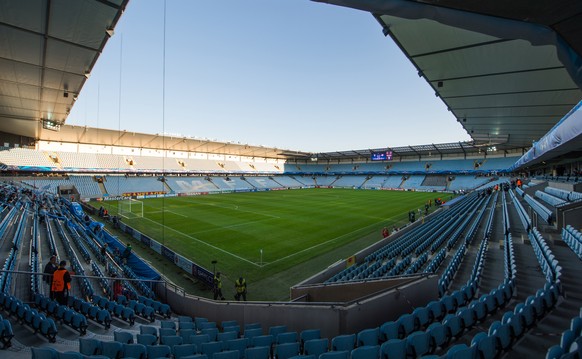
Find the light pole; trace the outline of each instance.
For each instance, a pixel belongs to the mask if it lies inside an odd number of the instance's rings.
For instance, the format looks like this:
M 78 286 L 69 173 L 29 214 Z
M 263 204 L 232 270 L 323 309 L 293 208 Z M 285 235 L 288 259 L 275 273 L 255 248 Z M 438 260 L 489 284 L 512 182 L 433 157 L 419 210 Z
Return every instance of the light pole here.
M 263 255 L 263 249 L 260 249 L 260 264 L 262 267 L 263 259 L 262 261 Z
M 212 260 L 211 262 L 213 265 L 213 274 L 216 275 L 216 268 L 217 260 Z

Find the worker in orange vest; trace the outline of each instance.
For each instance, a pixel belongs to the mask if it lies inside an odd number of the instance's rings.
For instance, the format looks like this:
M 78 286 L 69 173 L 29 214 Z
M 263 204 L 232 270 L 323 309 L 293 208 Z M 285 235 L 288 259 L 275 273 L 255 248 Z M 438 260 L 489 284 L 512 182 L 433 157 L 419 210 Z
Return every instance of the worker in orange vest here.
M 61 305 L 66 305 L 70 289 L 71 289 L 71 276 L 68 270 L 65 268 L 67 263 L 64 259 L 59 263 L 59 267 L 53 274 L 51 286 L 52 297 Z

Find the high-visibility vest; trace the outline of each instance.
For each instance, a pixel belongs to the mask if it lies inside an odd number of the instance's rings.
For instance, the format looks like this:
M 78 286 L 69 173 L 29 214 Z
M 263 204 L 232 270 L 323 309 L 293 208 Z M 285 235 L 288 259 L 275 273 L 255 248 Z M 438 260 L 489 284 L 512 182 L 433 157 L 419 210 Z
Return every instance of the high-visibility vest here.
M 235 285 L 237 293 L 242 293 L 246 291 L 246 281 L 243 277 L 242 282 L 238 281 L 240 280 L 238 278 L 235 282 Z
M 220 289 L 222 288 L 222 284 L 221 279 L 217 276 L 215 276 L 214 279 L 214 284 L 216 289 Z
M 68 272 L 67 271 L 66 269 L 58 268 L 53 274 L 53 278 L 51 287 L 51 291 L 58 292 L 64 291 L 65 285 L 64 275 Z M 70 282 L 67 283 L 67 289 L 71 288 Z

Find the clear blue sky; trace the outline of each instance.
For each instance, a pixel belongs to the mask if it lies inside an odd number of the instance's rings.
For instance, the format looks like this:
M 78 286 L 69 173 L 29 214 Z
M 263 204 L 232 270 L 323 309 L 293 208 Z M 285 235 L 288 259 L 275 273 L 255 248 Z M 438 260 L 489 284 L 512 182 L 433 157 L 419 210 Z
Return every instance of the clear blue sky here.
M 163 37 L 164 31 L 163 0 L 132 0 L 117 25 L 114 36 L 108 42 L 68 119 L 67 124 L 150 133 L 167 133 L 310 152 L 323 152 L 449 142 L 468 140 L 468 136 L 425 81 L 417 76 L 415 68 L 390 39 L 383 36 L 380 26 L 370 14 L 355 10 L 303 0 L 166 0 L 166 42 L 164 55 Z

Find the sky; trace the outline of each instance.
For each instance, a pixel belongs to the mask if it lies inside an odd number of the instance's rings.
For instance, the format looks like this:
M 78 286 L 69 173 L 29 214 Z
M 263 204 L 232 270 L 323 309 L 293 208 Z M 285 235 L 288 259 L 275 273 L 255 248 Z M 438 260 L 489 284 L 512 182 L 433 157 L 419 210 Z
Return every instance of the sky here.
M 467 133 L 391 39 L 384 37 L 380 26 L 370 13 L 304 0 L 165 0 L 131 0 L 94 68 L 67 120 L 67 124 L 155 134 L 160 133 L 315 153 L 462 141 L 469 140 Z

